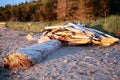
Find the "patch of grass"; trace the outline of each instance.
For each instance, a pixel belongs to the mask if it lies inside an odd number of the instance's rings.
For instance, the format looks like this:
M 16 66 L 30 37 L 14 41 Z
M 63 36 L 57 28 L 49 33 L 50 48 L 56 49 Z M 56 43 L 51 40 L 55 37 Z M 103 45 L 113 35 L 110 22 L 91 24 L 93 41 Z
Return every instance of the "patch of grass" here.
M 116 36 L 116 31 L 117 33 L 118 29 L 120 29 L 120 16 L 111 16 L 107 18 L 103 25 L 104 30 L 108 31 L 110 34 L 115 34 Z M 119 37 L 120 37 L 120 36 L 119 35 Z
M 17 30 L 29 31 L 34 32 L 39 32 L 43 31 L 46 26 L 52 26 L 59 25 L 63 23 L 63 21 L 57 20 L 59 21 L 45 22 L 6 22 L 6 27 Z
M 17 30 L 29 31 L 34 32 L 41 32 L 44 28 L 50 24 L 50 22 L 7 22 L 6 25 L 6 27 Z
M 97 19 L 96 21 L 94 20 L 88 21 L 90 20 L 86 21 L 81 21 L 84 23 L 89 27 L 94 28 L 98 30 L 102 31 L 111 35 L 113 35 L 119 37 L 120 37 L 119 33 L 120 35 L 120 16 L 118 15 L 113 15 L 105 18 Z
M 79 21 L 85 24 L 89 27 L 94 28 L 101 31 L 106 33 L 112 35 L 116 36 L 120 38 L 120 16 L 118 15 L 112 15 L 105 18 L 101 18 L 96 20 L 91 20 Z M 43 29 L 47 26 L 50 26 L 61 25 L 65 22 L 61 20 L 56 20 L 58 21 L 44 22 L 7 22 L 6 25 L 8 28 L 16 29 L 17 30 L 21 30 L 35 32 L 42 32 L 40 31 L 45 30 Z

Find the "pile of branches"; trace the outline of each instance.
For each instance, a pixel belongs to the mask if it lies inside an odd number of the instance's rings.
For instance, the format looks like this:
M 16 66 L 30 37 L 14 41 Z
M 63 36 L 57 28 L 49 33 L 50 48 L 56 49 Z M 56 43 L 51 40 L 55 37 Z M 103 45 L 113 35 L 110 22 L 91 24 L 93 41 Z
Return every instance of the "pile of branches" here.
M 67 43 L 67 45 L 74 45 L 89 44 L 95 44 L 108 46 L 113 44 L 119 41 L 119 39 L 104 33 L 95 29 L 85 27 L 85 25 L 83 24 L 69 21 L 67 23 L 66 21 L 63 25 L 59 26 L 54 26 L 46 27 L 42 35 L 42 39 L 44 37 L 48 37 L 50 39 L 54 39 L 59 40 L 64 43 Z

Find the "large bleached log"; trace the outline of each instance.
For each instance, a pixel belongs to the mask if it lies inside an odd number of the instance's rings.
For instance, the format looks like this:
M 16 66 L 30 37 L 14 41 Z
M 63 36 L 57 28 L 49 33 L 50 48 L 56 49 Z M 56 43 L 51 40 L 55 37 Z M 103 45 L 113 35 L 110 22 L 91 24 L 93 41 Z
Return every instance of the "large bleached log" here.
M 5 57 L 3 62 L 4 66 L 4 67 L 12 69 L 17 68 L 26 68 L 31 66 L 35 63 L 39 62 L 40 61 L 45 57 L 57 49 L 61 47 L 61 45 L 62 45 L 60 41 L 56 40 L 51 40 L 46 42 L 45 42 L 32 46 L 24 48 L 18 50 L 14 53 L 9 54 Z

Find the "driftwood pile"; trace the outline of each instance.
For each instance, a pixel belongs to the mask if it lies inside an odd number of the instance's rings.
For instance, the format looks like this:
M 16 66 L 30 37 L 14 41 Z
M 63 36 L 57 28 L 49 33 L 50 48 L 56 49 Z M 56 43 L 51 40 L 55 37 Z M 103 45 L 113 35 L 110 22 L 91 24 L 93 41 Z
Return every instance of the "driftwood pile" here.
M 59 40 L 66 43 L 67 41 L 68 43 L 68 45 L 79 45 L 84 44 L 88 44 L 92 43 L 90 44 L 95 44 L 107 46 L 111 45 L 119 41 L 119 39 L 111 36 L 95 29 L 90 28 L 86 28 L 84 24 L 77 23 L 73 22 L 66 22 L 64 25 L 60 26 L 56 26 L 46 27 L 44 32 L 42 36 L 44 37 L 46 36 L 50 38 L 50 39 L 54 39 Z
M 119 41 L 119 39 L 111 36 L 100 31 L 90 28 L 86 28 L 85 25 L 78 23 L 70 22 L 66 22 L 64 25 L 60 26 L 56 26 L 46 27 L 44 32 L 43 33 L 41 37 L 42 38 L 38 40 L 39 42 L 39 44 L 25 48 L 17 50 L 15 53 L 9 54 L 5 57 L 3 62 L 4 66 L 5 67 L 13 69 L 14 68 L 23 68 L 32 66 L 33 64 L 37 62 L 42 60 L 45 56 L 49 55 L 49 54 L 62 46 L 62 43 L 67 43 L 67 45 L 73 45 L 90 44 L 95 44 L 108 46 L 113 44 Z M 56 40 L 53 40 L 54 39 Z

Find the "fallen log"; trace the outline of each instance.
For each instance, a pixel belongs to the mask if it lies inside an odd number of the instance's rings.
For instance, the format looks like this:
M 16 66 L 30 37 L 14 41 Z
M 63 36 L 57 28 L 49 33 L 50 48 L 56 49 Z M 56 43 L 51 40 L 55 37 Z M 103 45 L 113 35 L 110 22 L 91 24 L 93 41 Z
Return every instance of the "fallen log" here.
M 39 62 L 45 57 L 57 49 L 61 47 L 61 45 L 62 45 L 60 41 L 56 40 L 49 40 L 51 41 L 43 42 L 43 43 L 28 47 L 20 49 L 13 53 L 9 54 L 4 58 L 3 63 L 4 67 L 7 68 L 13 69 L 18 68 L 26 68 L 31 66 L 35 63 Z

